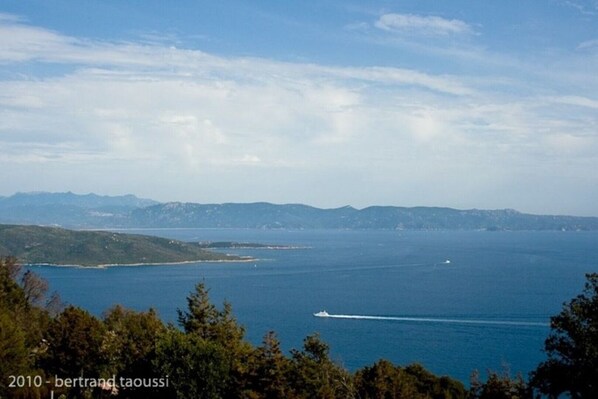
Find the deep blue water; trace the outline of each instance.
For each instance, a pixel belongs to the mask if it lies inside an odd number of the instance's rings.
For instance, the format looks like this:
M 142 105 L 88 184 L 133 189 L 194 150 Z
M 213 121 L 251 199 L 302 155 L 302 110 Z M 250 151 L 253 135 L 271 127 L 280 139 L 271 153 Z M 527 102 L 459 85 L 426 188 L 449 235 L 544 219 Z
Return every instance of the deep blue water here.
M 232 302 L 237 319 L 247 328 L 247 337 L 257 345 L 268 330 L 276 331 L 285 349 L 300 348 L 304 336 L 317 331 L 330 344 L 332 356 L 351 370 L 384 358 L 403 364 L 418 362 L 437 374 L 448 374 L 467 383 L 472 370 L 502 370 L 506 365 L 513 372 L 529 372 L 543 359 L 542 346 L 549 329 L 545 326 L 521 325 L 442 323 L 407 321 L 331 319 L 314 318 L 312 313 L 325 309 L 331 314 L 529 322 L 549 322 L 549 316 L 559 312 L 563 303 L 582 291 L 585 273 L 598 271 L 598 232 L 442 232 L 348 231 L 292 231 L 213 229 L 168 229 L 133 231 L 187 240 L 224 240 L 298 245 L 306 248 L 289 250 L 237 250 L 229 252 L 253 256 L 262 260 L 254 263 L 221 263 L 91 269 L 36 267 L 36 271 L 49 280 L 52 289 L 58 291 L 65 301 L 85 308 L 98 315 L 117 302 L 140 311 L 154 306 L 165 321 L 176 321 L 176 308 L 184 308 L 186 297 L 197 282 L 205 280 L 214 303 L 221 304 L 224 298 Z

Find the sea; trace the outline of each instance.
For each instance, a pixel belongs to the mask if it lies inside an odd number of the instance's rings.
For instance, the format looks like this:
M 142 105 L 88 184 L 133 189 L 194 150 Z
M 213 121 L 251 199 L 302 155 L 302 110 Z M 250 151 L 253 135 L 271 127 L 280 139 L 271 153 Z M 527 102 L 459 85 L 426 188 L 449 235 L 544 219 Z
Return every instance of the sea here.
M 417 362 L 438 375 L 448 375 L 468 384 L 471 373 L 476 369 L 484 379 L 488 370 L 526 375 L 544 359 L 543 344 L 549 332 L 550 316 L 558 313 L 566 302 L 583 291 L 586 272 L 598 272 L 598 232 L 416 231 L 205 229 L 144 229 L 123 231 L 190 241 L 236 241 L 289 246 L 289 249 L 230 249 L 225 252 L 254 257 L 254 262 L 193 264 L 98 268 L 33 267 L 67 303 L 80 306 L 99 316 L 117 303 L 138 310 L 156 309 L 163 320 L 176 323 L 178 309 L 185 309 L 186 298 L 198 282 L 206 282 L 214 303 L 220 307 L 225 300 L 231 302 L 236 319 L 246 328 L 246 338 L 258 346 L 267 331 L 275 331 L 285 351 L 300 349 L 306 336 L 317 332 L 330 347 L 331 358 L 353 371 L 384 358 L 402 366 Z M 324 311 L 336 317 L 314 317 L 314 313 Z

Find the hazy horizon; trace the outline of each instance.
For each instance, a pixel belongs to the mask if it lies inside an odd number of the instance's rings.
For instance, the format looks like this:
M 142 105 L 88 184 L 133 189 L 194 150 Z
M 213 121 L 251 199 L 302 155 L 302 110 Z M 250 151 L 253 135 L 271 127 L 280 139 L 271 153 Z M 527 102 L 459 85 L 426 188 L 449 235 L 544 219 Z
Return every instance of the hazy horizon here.
M 161 201 L 154 198 L 140 196 L 133 193 L 125 193 L 110 195 L 100 193 L 92 192 L 79 193 L 71 191 L 61 192 L 33 191 L 28 192 L 17 192 L 7 195 L 0 195 L 0 199 L 10 197 L 19 194 L 27 195 L 44 194 L 72 194 L 81 196 L 90 195 L 96 195 L 102 197 L 122 197 L 131 195 L 141 200 L 153 200 L 160 204 L 173 203 L 186 203 L 204 205 L 241 204 L 264 203 L 275 205 L 302 205 L 326 210 L 350 207 L 358 210 L 362 210 L 369 207 L 387 207 L 410 208 L 422 207 L 437 208 L 447 208 L 464 211 L 473 210 L 513 210 L 521 213 L 534 214 L 530 212 L 525 212 L 518 209 L 510 208 L 482 208 L 478 207 L 470 208 L 455 208 L 442 205 L 412 205 L 390 204 L 371 204 L 361 207 L 357 207 L 349 204 L 333 207 L 323 207 L 312 204 L 299 202 L 286 202 L 258 201 L 244 202 L 234 201 L 212 202 L 183 201 L 175 199 Z M 561 214 L 537 214 L 535 215 L 558 216 L 569 216 L 592 217 L 598 217 L 597 215 L 583 215 Z
M 95 193 L 117 195 L 129 193 L 154 200 L 205 203 L 241 202 L 301 203 L 326 209 L 350 205 L 359 209 L 372 205 L 449 207 L 459 209 L 511 209 L 534 214 L 598 216 L 598 4 L 594 0 L 483 3 L 468 0 L 440 3 L 432 1 L 374 2 L 310 1 L 297 3 L 266 1 L 257 4 L 229 0 L 207 5 L 185 0 L 173 4 L 151 0 L 138 4 L 111 0 L 99 2 L 44 2 L 7 0 L 0 7 L 0 195 L 32 191 Z

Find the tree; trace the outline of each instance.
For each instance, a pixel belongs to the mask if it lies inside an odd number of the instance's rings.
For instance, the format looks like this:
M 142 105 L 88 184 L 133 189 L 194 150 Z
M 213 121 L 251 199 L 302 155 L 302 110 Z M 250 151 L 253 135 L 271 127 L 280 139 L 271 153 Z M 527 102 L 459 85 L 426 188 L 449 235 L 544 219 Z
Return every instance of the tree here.
M 0 307 L 9 310 L 11 312 L 24 311 L 24 308 L 28 305 L 22 288 L 17 284 L 16 280 L 18 276 L 20 268 L 14 257 L 10 257 L 4 258 L 0 257 Z
M 21 271 L 21 265 L 18 263 L 16 258 L 12 256 L 8 256 L 6 257 L 0 257 L 0 267 L 5 270 L 5 272 L 8 278 L 14 281 L 16 281 Z
M 186 311 L 178 310 L 179 323 L 187 334 L 192 335 L 219 346 L 223 349 L 223 353 L 228 362 L 227 366 L 230 373 L 230 382 L 226 393 L 227 397 L 238 397 L 243 396 L 242 392 L 246 389 L 249 376 L 248 361 L 253 349 L 251 345 L 244 340 L 244 328 L 238 323 L 234 317 L 231 304 L 225 300 L 221 312 L 212 304 L 209 297 L 209 291 L 203 282 L 197 284 L 194 292 L 187 297 L 188 308 Z
M 25 335 L 19 326 L 15 324 L 11 316 L 4 309 L 0 308 L 0 398 L 8 397 L 9 393 L 8 382 L 8 375 L 17 375 L 22 374 L 27 370 L 29 365 L 28 356 L 28 349 L 25 344 Z
M 209 291 L 203 282 L 197 284 L 193 293 L 187 297 L 187 311 L 177 310 L 179 323 L 186 333 L 193 333 L 198 335 L 203 338 L 208 339 L 214 338 L 215 333 L 214 326 L 218 320 L 219 312 L 209 299 Z
M 159 378 L 164 377 L 155 373 L 153 362 L 156 357 L 156 345 L 160 336 L 165 332 L 166 328 L 153 308 L 146 312 L 137 312 L 118 305 L 107 311 L 104 317 L 104 321 L 107 331 L 104 341 L 103 347 L 108 363 L 108 375 L 116 374 L 118 378 Z M 140 398 L 161 397 L 162 391 L 155 392 L 146 388 L 133 388 L 119 387 L 119 398 Z
M 294 350 L 290 351 L 292 356 L 289 377 L 290 388 L 293 397 L 302 398 L 316 398 L 327 399 L 340 398 L 347 399 L 354 398 L 355 396 L 351 375 L 344 369 L 333 362 L 329 356 L 329 346 L 321 340 L 318 334 L 314 334 L 305 338 L 302 351 Z
M 412 364 L 405 367 L 404 371 L 415 378 L 417 390 L 425 397 L 455 399 L 453 398 L 465 398 L 465 388 L 460 382 L 445 376 L 438 377 L 427 370 L 420 364 Z
M 223 347 L 217 343 L 206 340 L 194 334 L 185 334 L 171 326 L 161 337 L 157 344 L 155 366 L 162 375 L 168 375 L 170 381 L 168 390 L 162 390 L 160 397 L 169 399 L 173 398 L 182 399 L 192 398 L 197 399 L 215 399 L 224 398 L 230 384 L 230 375 L 229 362 Z
M 372 366 L 356 371 L 355 384 L 359 397 L 363 399 L 400 399 L 404 398 L 423 399 L 431 398 L 456 399 L 466 398 L 466 391 L 461 383 L 448 377 L 438 377 L 432 374 L 419 364 L 413 364 L 404 368 L 397 366 L 385 360 L 380 360 Z
M 488 378 L 484 384 L 479 379 L 479 373 L 477 370 L 472 373 L 469 394 L 469 399 L 518 399 L 531 398 L 532 394 L 522 376 L 519 374 L 514 378 L 512 378 L 507 367 L 500 374 L 494 371 L 488 371 Z
M 28 270 L 24 274 L 21 280 L 23 290 L 25 294 L 25 298 L 30 305 L 39 306 L 44 302 L 45 296 L 48 289 L 48 284 L 46 280 L 40 277 L 36 274 Z
M 105 333 L 105 328 L 102 322 L 84 310 L 69 305 L 51 324 L 46 333 L 47 351 L 42 363 L 50 373 L 73 378 L 82 376 L 91 377 L 98 377 L 106 358 L 103 348 Z
M 227 349 L 234 349 L 242 343 L 245 331 L 243 327 L 239 325 L 233 315 L 231 303 L 225 301 L 221 312 L 211 303 L 209 296 L 209 291 L 203 282 L 197 284 L 194 292 L 187 297 L 188 309 L 184 311 L 177 309 L 179 323 L 186 333 L 195 334 L 204 339 L 216 341 L 223 345 Z
M 289 367 L 288 359 L 283 354 L 278 340 L 274 332 L 270 331 L 265 336 L 261 346 L 257 348 L 254 354 L 252 368 L 250 385 L 258 397 L 266 399 L 285 399 L 289 397 L 288 392 L 288 387 L 287 374 Z
M 36 284 L 42 280 L 33 273 L 25 274 L 27 277 L 26 281 L 22 281 L 22 287 L 18 283 L 21 268 L 14 257 L 0 258 L 0 397 L 4 398 L 23 397 L 40 397 L 45 391 L 45 387 L 28 387 L 7 389 L 8 375 L 44 375 L 42 370 L 34 370 L 35 362 L 43 349 L 42 340 L 43 333 L 49 323 L 49 317 L 46 311 L 28 302 L 26 288 L 31 289 L 30 294 L 42 294 L 35 298 L 42 298 L 45 291 L 41 285 Z M 33 289 L 34 285 L 43 289 Z
M 355 377 L 355 385 L 358 393 L 358 397 L 365 399 L 388 399 L 411 398 L 415 399 L 423 397 L 417 391 L 415 384 L 415 378 L 406 374 L 401 368 L 395 366 L 387 360 L 380 360 L 372 366 L 367 366 L 357 371 Z
M 587 279 L 583 293 L 565 304 L 561 312 L 551 318 L 551 332 L 545 342 L 545 351 L 549 357 L 532 373 L 530 384 L 539 393 L 553 397 L 557 397 L 566 392 L 573 398 L 598 398 L 598 273 L 586 274 Z

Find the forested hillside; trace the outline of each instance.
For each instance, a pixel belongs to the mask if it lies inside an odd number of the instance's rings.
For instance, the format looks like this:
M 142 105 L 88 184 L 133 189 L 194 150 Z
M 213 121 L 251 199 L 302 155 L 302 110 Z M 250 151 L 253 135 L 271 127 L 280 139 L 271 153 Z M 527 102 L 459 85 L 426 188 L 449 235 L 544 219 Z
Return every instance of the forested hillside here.
M 131 195 L 114 197 L 100 196 L 94 194 L 80 195 L 69 193 L 29 193 L 0 198 L 0 223 L 13 224 L 55 225 L 74 228 L 234 228 L 287 229 L 370 229 L 403 230 L 561 230 L 569 231 L 586 230 L 598 230 L 598 218 L 555 215 L 536 215 L 523 213 L 512 209 L 485 210 L 475 209 L 462 210 L 444 207 L 420 207 L 374 206 L 358 209 L 348 206 L 330 209 L 324 209 L 301 204 L 243 203 L 205 204 L 176 202 L 160 203 Z
M 14 255 L 18 257 L 21 262 L 33 264 L 45 264 L 91 266 L 114 264 L 135 264 L 168 263 L 195 261 L 239 261 L 245 258 L 210 251 L 197 243 L 189 243 L 157 237 L 98 231 L 76 231 L 52 227 L 9 225 L 0 225 L 0 256 Z

